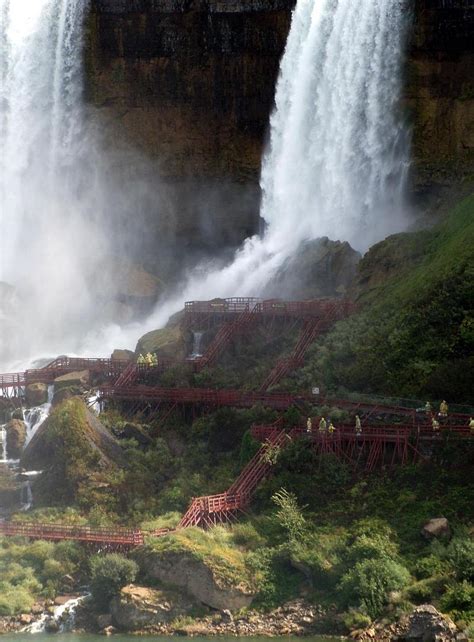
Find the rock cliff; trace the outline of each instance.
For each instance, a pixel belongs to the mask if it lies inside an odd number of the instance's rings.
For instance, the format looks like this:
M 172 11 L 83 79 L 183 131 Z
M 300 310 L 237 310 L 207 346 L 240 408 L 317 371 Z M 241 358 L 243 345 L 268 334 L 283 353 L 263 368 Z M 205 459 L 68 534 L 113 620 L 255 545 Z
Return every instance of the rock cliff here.
M 202 250 L 236 245 L 241 239 L 258 228 L 259 172 L 281 55 L 286 41 L 294 0 L 92 0 L 88 48 L 88 92 L 90 102 L 97 108 L 109 146 L 130 143 L 152 161 L 149 177 L 161 176 L 161 229 L 173 233 L 192 254 L 200 244 Z M 474 162 L 474 7 L 473 0 L 412 0 L 413 22 L 408 52 L 404 103 L 413 126 L 413 192 L 423 205 L 440 188 L 472 172 Z

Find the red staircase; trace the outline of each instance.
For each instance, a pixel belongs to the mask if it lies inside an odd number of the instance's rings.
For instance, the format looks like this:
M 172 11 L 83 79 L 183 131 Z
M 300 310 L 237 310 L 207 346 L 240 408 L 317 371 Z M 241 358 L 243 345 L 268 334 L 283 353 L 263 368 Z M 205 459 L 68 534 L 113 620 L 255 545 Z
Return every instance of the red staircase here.
M 114 388 L 124 388 L 132 386 L 136 383 L 138 379 L 139 371 L 137 364 L 134 362 L 130 362 L 117 379 L 114 384 Z
M 217 524 L 228 523 L 234 521 L 239 513 L 247 507 L 256 489 L 263 479 L 269 475 L 274 465 L 267 458 L 268 448 L 283 447 L 288 441 L 288 437 L 285 431 L 279 431 L 273 427 L 272 433 L 256 454 L 246 466 L 233 484 L 225 493 L 197 498 L 193 499 L 187 511 L 179 523 L 178 528 L 186 528 L 192 526 L 207 528 Z
M 275 366 L 271 371 L 259 389 L 261 392 L 265 392 L 271 387 L 275 385 L 285 377 L 290 372 L 302 366 L 304 362 L 304 357 L 308 348 L 319 334 L 327 327 L 328 319 L 318 319 L 310 318 L 305 321 L 302 332 L 294 349 L 290 357 L 279 360 Z
M 204 354 L 200 357 L 192 361 L 195 371 L 199 372 L 203 369 L 215 363 L 217 359 L 230 342 L 238 333 L 243 331 L 259 317 L 257 317 L 258 305 L 247 304 L 247 309 L 239 314 L 234 320 L 221 326 L 216 335 Z

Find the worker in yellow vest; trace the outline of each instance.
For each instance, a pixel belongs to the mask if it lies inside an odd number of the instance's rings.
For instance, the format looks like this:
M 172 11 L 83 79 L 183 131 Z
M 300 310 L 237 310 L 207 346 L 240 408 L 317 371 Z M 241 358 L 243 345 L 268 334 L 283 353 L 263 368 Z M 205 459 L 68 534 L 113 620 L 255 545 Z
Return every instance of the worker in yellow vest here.
M 469 425 L 470 431 L 470 432 L 474 434 L 474 418 L 472 417 L 470 417 Z
M 327 429 L 327 423 L 324 417 L 322 417 L 319 423 L 319 432 L 321 433 L 325 433 Z
M 306 427 L 306 432 L 308 433 L 312 433 L 312 421 L 310 417 L 307 418 Z
M 140 353 L 137 360 L 137 364 L 140 365 L 144 365 L 146 362 L 144 355 Z
M 439 416 L 442 417 L 447 417 L 448 413 L 448 405 L 445 400 L 443 400 L 440 405 Z
M 362 434 L 362 430 L 361 421 L 359 415 L 356 415 L 355 418 L 355 427 L 356 435 L 358 435 L 358 436 Z
M 331 435 L 333 435 L 336 429 L 331 420 L 329 423 L 328 429 L 328 433 Z

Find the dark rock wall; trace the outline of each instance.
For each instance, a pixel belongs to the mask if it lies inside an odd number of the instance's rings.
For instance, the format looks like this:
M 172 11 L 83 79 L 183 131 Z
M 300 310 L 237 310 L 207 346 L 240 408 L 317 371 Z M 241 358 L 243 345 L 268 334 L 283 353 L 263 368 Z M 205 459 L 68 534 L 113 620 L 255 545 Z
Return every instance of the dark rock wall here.
M 405 95 L 410 108 L 413 127 L 413 142 L 414 180 L 419 192 L 427 193 L 471 174 L 474 168 L 474 0 L 417 0 L 414 25 L 408 63 Z
M 160 176 L 170 211 L 164 217 L 175 235 L 182 238 L 193 253 L 195 238 L 209 247 L 234 245 L 258 227 L 258 177 L 280 60 L 285 44 L 295 0 L 92 0 L 88 54 L 88 99 L 95 106 L 108 142 L 112 147 L 129 142 L 153 161 L 148 170 L 151 176 Z M 414 26 L 408 56 L 405 102 L 413 126 L 414 192 L 420 197 L 472 170 L 474 153 L 474 0 L 414 0 Z

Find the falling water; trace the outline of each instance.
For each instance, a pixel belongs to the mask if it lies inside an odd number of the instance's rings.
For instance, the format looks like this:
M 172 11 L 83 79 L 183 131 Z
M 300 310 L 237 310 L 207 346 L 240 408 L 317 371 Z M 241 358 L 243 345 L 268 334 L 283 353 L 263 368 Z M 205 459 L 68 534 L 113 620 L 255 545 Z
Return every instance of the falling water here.
M 0 425 L 0 463 L 5 463 L 8 461 L 7 448 L 7 433 L 5 425 Z
M 408 164 L 408 134 L 400 115 L 401 74 L 407 10 L 405 2 L 394 0 L 299 0 L 293 16 L 292 26 L 282 63 L 276 95 L 276 109 L 271 120 L 271 143 L 263 166 L 261 183 L 263 192 L 262 216 L 268 222 L 270 235 L 303 239 L 324 236 L 348 241 L 363 250 L 373 242 L 404 227 L 404 189 Z
M 405 184 L 409 163 L 409 133 L 403 122 L 400 103 L 404 46 L 409 14 L 407 1 L 401 0 L 298 0 L 281 66 L 276 92 L 276 108 L 271 119 L 270 144 L 264 159 L 261 176 L 262 198 L 261 215 L 268 224 L 264 236 L 249 238 L 236 254 L 232 263 L 224 267 L 204 265 L 194 271 L 179 296 L 161 303 L 142 331 L 162 325 L 187 300 L 219 296 L 258 295 L 287 258 L 297 253 L 299 244 L 304 240 L 327 236 L 332 239 L 348 241 L 360 250 L 407 225 L 404 200 Z M 137 328 L 131 328 L 128 335 L 131 339 Z
M 200 331 L 193 331 L 193 344 L 192 351 L 190 357 L 192 359 L 196 359 L 202 356 L 201 349 L 201 345 L 202 339 L 204 332 Z
M 23 417 L 26 428 L 26 438 L 25 447 L 27 446 L 36 433 L 41 424 L 46 420 L 50 413 L 54 391 L 54 385 L 48 385 L 48 399 L 44 404 L 26 409 L 23 412 Z

